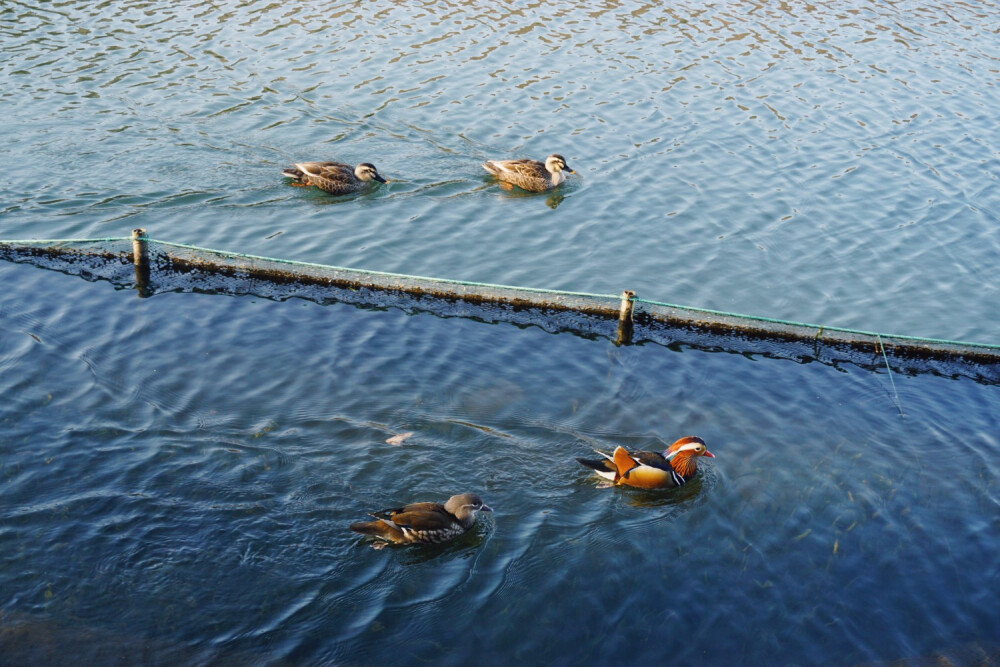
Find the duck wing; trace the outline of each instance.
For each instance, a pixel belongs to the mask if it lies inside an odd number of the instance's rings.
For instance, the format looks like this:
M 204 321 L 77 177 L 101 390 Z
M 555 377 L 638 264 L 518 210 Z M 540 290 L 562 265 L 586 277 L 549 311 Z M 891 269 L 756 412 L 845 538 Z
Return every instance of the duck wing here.
M 486 164 L 491 164 L 497 167 L 501 173 L 506 172 L 506 175 L 524 178 L 546 178 L 548 174 L 543 163 L 535 160 L 527 159 L 519 159 L 515 160 L 494 161 Z
M 353 174 L 353 169 L 348 165 L 335 162 L 305 162 L 301 163 L 296 163 L 284 169 L 283 173 L 286 177 L 298 179 L 302 179 L 308 176 L 322 176 L 325 172 L 330 175 L 338 173 Z
M 518 160 L 511 160 L 487 162 L 483 166 L 501 181 L 517 186 L 525 190 L 535 192 L 541 192 L 553 187 L 553 182 L 543 163 L 528 159 L 520 159 Z
M 350 179 L 354 177 L 354 167 L 346 164 L 335 162 L 321 162 L 317 163 L 308 163 L 313 168 L 306 172 L 322 178 L 332 179 L 345 178 Z
M 394 524 L 420 531 L 434 531 L 447 529 L 455 525 L 456 518 L 447 512 L 443 506 L 437 503 L 426 502 L 424 503 L 414 503 L 392 511 L 388 517 Z
M 664 470 L 672 470 L 671 464 L 662 454 L 648 451 L 634 451 L 629 453 L 631 457 L 643 465 Z
M 372 516 L 385 519 L 391 519 L 396 515 L 403 514 L 409 512 L 432 511 L 436 508 L 443 508 L 442 504 L 431 502 L 419 502 L 397 507 L 384 509 L 368 513 Z
M 355 175 L 353 166 L 335 162 L 312 162 L 310 163 L 298 163 L 293 166 L 304 175 L 300 180 L 333 194 L 346 194 L 358 190 L 363 185 Z
M 619 483 L 639 488 L 654 489 L 681 486 L 685 481 L 662 456 L 651 452 L 637 452 L 631 453 L 619 446 L 615 451 L 613 457 L 619 476 Z

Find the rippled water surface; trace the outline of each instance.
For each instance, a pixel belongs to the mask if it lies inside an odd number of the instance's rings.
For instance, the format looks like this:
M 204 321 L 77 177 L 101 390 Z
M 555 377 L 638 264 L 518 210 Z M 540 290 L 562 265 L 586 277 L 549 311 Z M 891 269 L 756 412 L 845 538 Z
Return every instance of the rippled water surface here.
M 34 267 L 3 263 L 0 276 L 0 648 L 14 662 L 53 662 L 70 653 L 89 663 L 601 663 L 672 658 L 680 664 L 849 664 L 944 654 L 964 663 L 999 654 L 1000 400 L 995 386 L 939 375 L 910 376 L 648 344 L 618 348 L 605 340 L 391 310 L 186 293 L 149 298 Z M 73 2 L 0 4 L 0 238 L 117 237 L 144 226 L 154 238 L 282 258 L 464 280 L 607 293 L 630 287 L 646 298 L 765 316 L 913 335 L 999 343 L 1000 8 L 994 3 L 446 3 Z M 448 547 L 374 550 L 345 527 L 372 509 L 477 490 L 498 511 Z M 688 432 L 703 436 L 716 454 L 696 482 L 675 493 L 647 495 L 599 488 L 573 458 L 619 443 L 653 450 Z M 357 196 L 337 198 L 285 182 L 281 167 L 307 158 L 374 162 L 391 183 Z M 543 156 L 563 153 L 577 173 L 556 192 L 536 195 L 500 190 L 479 166 L 484 159 Z

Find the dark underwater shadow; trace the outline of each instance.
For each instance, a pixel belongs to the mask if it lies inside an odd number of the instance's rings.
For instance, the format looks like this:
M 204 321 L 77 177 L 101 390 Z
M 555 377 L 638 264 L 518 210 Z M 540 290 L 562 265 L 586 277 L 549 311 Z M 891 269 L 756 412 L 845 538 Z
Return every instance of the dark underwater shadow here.
M 625 502 L 630 506 L 638 508 L 652 508 L 691 504 L 697 500 L 703 489 L 703 475 L 700 471 L 698 476 L 681 487 L 662 490 L 652 490 L 640 489 L 624 486 L 615 487 L 616 491 L 620 492 Z
M 214 646 L 210 650 L 173 638 L 146 636 L 142 633 L 120 632 L 74 618 L 61 618 L 48 614 L 43 615 L 0 612 L 0 665 L 77 665 L 210 664 L 224 667 L 256 664 L 259 658 L 256 653 L 225 646 Z M 267 663 L 280 666 L 292 664 L 280 658 Z
M 302 196 L 295 198 L 307 203 L 318 206 L 336 205 L 361 199 L 373 199 L 388 194 L 380 191 L 386 186 L 376 188 L 371 188 L 356 192 L 340 195 L 336 195 L 326 192 L 315 187 L 306 187 L 289 185 L 288 187 L 303 191 Z

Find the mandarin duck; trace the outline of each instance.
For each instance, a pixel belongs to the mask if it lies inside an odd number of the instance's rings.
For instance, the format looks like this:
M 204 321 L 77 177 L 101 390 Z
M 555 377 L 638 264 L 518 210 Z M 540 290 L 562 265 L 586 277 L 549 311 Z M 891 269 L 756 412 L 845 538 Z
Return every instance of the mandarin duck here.
M 503 184 L 514 185 L 528 191 L 539 192 L 548 190 L 562 183 L 566 178 L 564 172 L 575 173 L 567 164 L 565 158 L 557 154 L 553 154 L 548 157 L 544 163 L 535 160 L 525 159 L 489 161 L 483 163 L 483 167 L 497 178 Z
M 304 162 L 295 164 L 283 170 L 283 176 L 293 179 L 296 185 L 315 186 L 322 190 L 335 195 L 349 194 L 363 189 L 373 181 L 384 183 L 388 182 L 378 172 L 374 165 L 370 163 L 360 163 L 356 167 L 336 162 Z
M 713 458 L 713 454 L 708 451 L 705 443 L 700 437 L 688 436 L 679 439 L 667 448 L 662 454 L 645 451 L 628 451 L 619 445 L 611 455 L 598 451 L 602 459 L 577 459 L 581 464 L 596 471 L 599 476 L 612 481 L 617 485 L 625 485 L 645 489 L 662 489 L 682 486 L 697 474 L 697 459 L 703 456 Z
M 371 513 L 376 521 L 352 523 L 349 528 L 356 532 L 371 536 L 388 543 L 405 544 L 420 543 L 424 544 L 445 542 L 465 533 L 474 525 L 478 511 L 489 512 L 493 511 L 476 493 L 466 493 L 452 496 L 444 505 L 432 502 L 419 502 Z

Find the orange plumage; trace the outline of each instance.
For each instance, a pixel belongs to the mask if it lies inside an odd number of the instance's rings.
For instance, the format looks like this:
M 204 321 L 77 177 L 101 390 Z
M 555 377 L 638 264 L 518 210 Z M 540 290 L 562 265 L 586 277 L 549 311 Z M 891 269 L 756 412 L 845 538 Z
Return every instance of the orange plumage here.
M 697 459 L 703 456 L 714 458 L 701 438 L 694 436 L 687 436 L 677 440 L 662 454 L 644 451 L 636 451 L 630 452 L 620 446 L 615 449 L 612 455 L 599 452 L 604 458 L 596 460 L 588 459 L 576 459 L 582 464 L 597 471 L 597 474 L 618 484 L 646 489 L 661 489 L 681 486 L 697 474 Z

